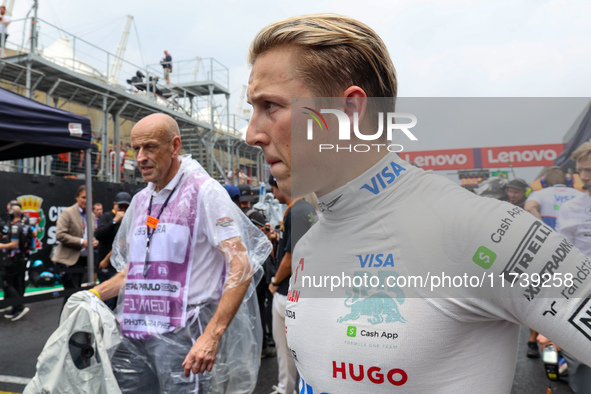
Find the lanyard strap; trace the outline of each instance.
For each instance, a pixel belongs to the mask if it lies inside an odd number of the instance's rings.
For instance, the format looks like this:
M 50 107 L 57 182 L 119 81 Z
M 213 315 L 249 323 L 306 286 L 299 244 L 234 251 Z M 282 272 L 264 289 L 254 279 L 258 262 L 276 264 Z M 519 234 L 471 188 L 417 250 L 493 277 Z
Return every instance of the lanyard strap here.
M 143 276 L 146 277 L 149 267 L 148 258 L 148 254 L 150 246 L 151 239 L 157 227 L 159 220 L 171 197 L 173 195 L 181 181 L 184 174 L 181 174 L 179 180 L 171 192 L 166 199 L 162 207 L 160 212 L 156 218 L 152 217 L 151 214 L 153 199 L 153 195 L 151 195 L 148 209 L 147 230 L 147 235 L 146 254 L 144 268 L 143 272 Z

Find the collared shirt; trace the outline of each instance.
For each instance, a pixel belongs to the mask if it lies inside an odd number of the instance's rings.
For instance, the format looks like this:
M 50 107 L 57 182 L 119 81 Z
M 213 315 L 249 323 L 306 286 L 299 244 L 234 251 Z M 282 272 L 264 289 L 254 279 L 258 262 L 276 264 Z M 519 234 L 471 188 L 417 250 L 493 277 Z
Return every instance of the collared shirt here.
M 160 196 L 166 199 L 170 193 L 178 184 L 181 177 L 182 173 L 179 168 L 179 170 L 167 185 L 159 191 L 156 191 L 156 186 L 153 182 L 149 182 L 147 188 L 151 196 L 155 197 Z
M 124 220 L 131 220 L 130 225 L 119 229 L 128 246 L 128 258 L 129 266 L 125 294 L 125 316 L 131 316 L 122 327 L 126 336 L 142 338 L 158 332 L 166 332 L 185 325 L 187 306 L 220 301 L 227 272 L 226 262 L 216 247 L 223 241 L 240 235 L 235 223 L 237 210 L 226 192 L 219 183 L 204 173 L 187 170 L 188 163 L 182 163 L 179 171 L 163 189 L 157 192 L 153 183 L 135 195 Z M 151 237 L 147 252 L 147 219 L 150 200 L 152 200 L 151 216 L 158 218 L 158 223 Z M 150 321 L 149 325 L 138 325 L 135 321 Z M 171 193 L 169 201 L 163 210 L 164 203 Z

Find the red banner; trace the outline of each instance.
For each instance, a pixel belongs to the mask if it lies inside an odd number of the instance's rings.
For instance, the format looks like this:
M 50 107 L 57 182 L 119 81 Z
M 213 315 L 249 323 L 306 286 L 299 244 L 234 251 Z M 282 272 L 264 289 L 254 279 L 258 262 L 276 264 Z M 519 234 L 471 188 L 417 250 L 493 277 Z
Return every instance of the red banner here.
M 399 155 L 402 159 L 414 164 L 426 170 L 445 170 L 468 169 L 476 168 L 474 160 L 473 149 L 453 149 L 451 150 L 438 150 L 426 151 L 408 152 L 404 151 L 399 153 Z
M 409 152 L 405 151 L 398 153 L 401 158 L 426 170 L 453 170 L 487 168 L 527 167 L 544 166 L 554 166 L 554 161 L 564 149 L 564 144 L 544 144 L 542 145 L 532 145 L 459 149 L 437 150 Z
M 564 149 L 564 144 L 547 144 L 545 145 L 531 145 L 519 146 L 497 147 L 481 148 L 482 168 L 515 167 L 546 166 L 550 166 L 554 165 L 554 161 Z

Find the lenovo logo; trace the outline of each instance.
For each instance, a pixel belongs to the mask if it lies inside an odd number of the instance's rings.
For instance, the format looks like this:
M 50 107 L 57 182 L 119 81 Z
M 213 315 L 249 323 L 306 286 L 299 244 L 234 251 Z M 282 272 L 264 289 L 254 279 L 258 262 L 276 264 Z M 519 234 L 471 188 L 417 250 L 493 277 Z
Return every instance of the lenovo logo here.
M 440 167 L 444 168 L 458 166 L 460 167 L 468 163 L 468 158 L 466 154 L 460 153 L 443 154 L 433 155 L 420 155 L 412 156 L 407 153 L 404 156 L 404 160 L 410 162 L 414 162 L 418 167 L 422 167 L 435 168 Z
M 489 150 L 487 153 L 487 158 L 489 163 L 505 163 L 507 162 L 511 163 L 530 162 L 538 163 L 546 161 L 549 162 L 553 162 L 558 157 L 559 153 L 553 149 L 542 149 L 538 150 L 533 149 L 529 150 L 509 150 L 497 151 Z
M 351 379 L 355 381 L 359 381 L 368 380 L 375 384 L 383 384 L 387 382 L 392 385 L 397 386 L 402 386 L 407 382 L 408 377 L 405 371 L 399 368 L 395 368 L 382 372 L 381 368 L 374 366 L 368 368 L 362 365 L 357 366 L 351 363 L 347 364 L 343 362 L 338 363 L 333 360 L 333 378 L 337 379 L 340 378 L 344 380 Z

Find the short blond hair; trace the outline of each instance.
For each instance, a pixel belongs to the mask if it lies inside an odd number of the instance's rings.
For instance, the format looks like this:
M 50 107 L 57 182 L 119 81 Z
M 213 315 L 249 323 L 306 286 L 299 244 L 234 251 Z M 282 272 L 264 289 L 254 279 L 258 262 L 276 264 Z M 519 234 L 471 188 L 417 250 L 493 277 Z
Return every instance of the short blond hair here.
M 577 162 L 583 159 L 589 154 L 591 153 L 591 144 L 590 142 L 586 142 L 581 145 L 572 153 L 571 158 L 576 162 Z
M 393 111 L 397 92 L 396 72 L 384 42 L 373 30 L 366 25 L 352 18 L 335 14 L 312 14 L 293 17 L 274 23 L 262 29 L 253 40 L 249 52 L 248 59 L 252 66 L 259 56 L 279 47 L 292 46 L 298 48 L 296 70 L 316 97 L 335 97 L 351 86 L 357 85 L 364 90 L 368 97 L 383 97 L 392 99 L 381 104 L 379 110 L 385 112 Z
M 544 176 L 548 186 L 553 186 L 559 184 L 566 184 L 567 180 L 566 175 L 563 169 L 557 166 L 554 166 L 547 169 Z

